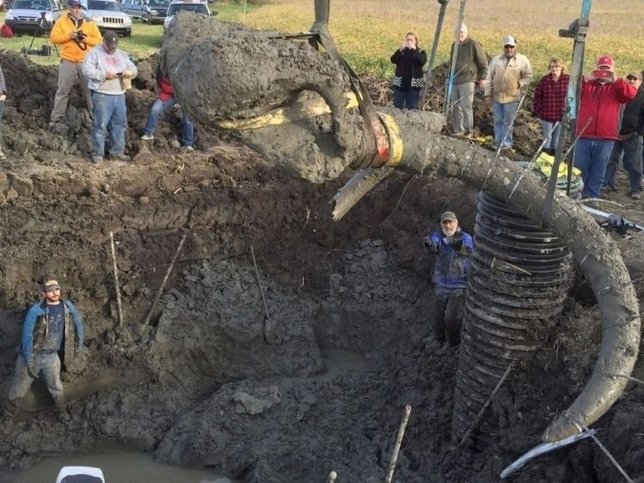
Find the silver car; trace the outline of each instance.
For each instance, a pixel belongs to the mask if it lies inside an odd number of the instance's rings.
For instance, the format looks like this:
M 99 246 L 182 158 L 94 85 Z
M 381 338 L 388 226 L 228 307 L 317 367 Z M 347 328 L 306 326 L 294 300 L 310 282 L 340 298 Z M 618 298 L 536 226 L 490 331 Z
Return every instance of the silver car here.
M 111 30 L 123 36 L 130 37 L 132 30 L 132 19 L 122 9 L 119 3 L 115 0 L 88 0 L 86 16 L 94 21 L 102 34 L 107 30 Z
M 15 0 L 6 14 L 5 22 L 12 30 L 15 34 L 45 34 L 49 32 L 55 22 L 60 16 L 62 8 L 58 0 Z

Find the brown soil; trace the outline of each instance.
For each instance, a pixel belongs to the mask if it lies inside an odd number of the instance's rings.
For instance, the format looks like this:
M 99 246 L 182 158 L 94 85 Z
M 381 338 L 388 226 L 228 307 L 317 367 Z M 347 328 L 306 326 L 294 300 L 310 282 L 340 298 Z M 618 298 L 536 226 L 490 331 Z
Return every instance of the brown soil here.
M 398 172 L 387 178 L 338 223 L 332 223 L 328 202 L 349 176 L 317 186 L 292 177 L 220 133 L 199 125 L 196 153 L 184 156 L 174 147 L 182 118 L 173 110 L 158 127 L 154 143 L 145 144 L 138 138 L 153 97 L 155 58 L 140 61 L 134 89 L 128 92 L 128 147 L 133 163 L 108 162 L 97 167 L 88 161 L 89 119 L 77 95 L 69 112 L 68 128 L 54 135 L 46 129 L 56 86 L 55 67 L 40 67 L 8 51 L 1 56 L 9 94 L 3 121 L 4 150 L 9 158 L 0 172 L 0 210 L 4 255 L 0 264 L 0 379 L 4 396 L 12 372 L 24 308 L 34 301 L 40 281 L 55 276 L 80 309 L 86 324 L 88 355 L 81 367 L 70 367 L 64 379 L 72 422 L 57 423 L 44 387 L 36 382 L 15 425 L 0 428 L 0 481 L 11 481 L 11 471 L 30 465 L 43 453 L 79 451 L 115 445 L 154 452 L 158 457 L 176 464 L 211 467 L 245 482 L 323 481 L 331 469 L 339 472 L 338 482 L 383 482 L 404 404 L 414 407 L 399 458 L 396 481 L 495 481 L 503 468 L 538 442 L 544 428 L 580 392 L 592 370 L 601 336 L 598 311 L 586 281 L 577 279 L 553 334 L 533 360 L 515 372 L 496 395 L 473 438 L 458 449 L 450 441 L 451 413 L 457 355 L 428 343 L 431 260 L 419 242 L 446 207 L 458 212 L 465 230 L 473 230 L 476 193 L 459 182 L 423 179 Z M 644 386 L 632 383 L 623 399 L 596 424 L 600 439 L 631 478 L 643 478 Z M 622 481 L 622 477 L 598 446 L 588 440 L 530 462 L 514 481 Z M 641 300 L 644 293 L 643 234 L 617 240 Z M 118 327 L 108 232 L 114 231 L 125 324 Z M 643 224 L 642 201 L 633 202 L 622 192 L 608 196 L 620 204 L 604 207 Z M 183 234 L 189 235 L 147 329 L 142 326 Z M 530 145 L 538 126 L 528 115 L 519 117 L 518 145 Z M 641 361 L 633 376 L 644 380 Z M 256 256 L 259 284 L 250 248 Z

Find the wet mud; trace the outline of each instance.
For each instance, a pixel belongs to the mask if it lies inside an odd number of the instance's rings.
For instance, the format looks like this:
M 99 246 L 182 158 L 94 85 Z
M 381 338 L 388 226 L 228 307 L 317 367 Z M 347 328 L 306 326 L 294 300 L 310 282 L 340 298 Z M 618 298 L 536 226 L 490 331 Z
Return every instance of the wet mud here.
M 537 443 L 548 422 L 577 396 L 591 373 L 601 340 L 600 315 L 587 282 L 579 274 L 553 331 L 533 358 L 519 367 L 498 392 L 469 442 L 457 449 L 451 440 L 451 418 L 458 354 L 429 342 L 432 258 L 423 250 L 421 239 L 447 207 L 459 213 L 464 229 L 473 231 L 476 192 L 459 182 L 394 172 L 338 223 L 331 222 L 329 201 L 351 173 L 319 186 L 303 181 L 223 133 L 199 124 L 196 154 L 186 156 L 172 146 L 182 117 L 174 110 L 161 123 L 151 146 L 137 139 L 154 96 L 152 75 L 158 58 L 140 61 L 141 75 L 128 95 L 128 151 L 135 155 L 132 163 L 110 162 L 96 168 L 85 158 L 89 140 L 87 115 L 79 98 L 60 135 L 46 129 L 55 87 L 54 68 L 37 67 L 19 56 L 3 53 L 2 62 L 11 96 L 4 114 L 3 137 L 9 160 L 0 173 L 0 211 L 4 256 L 0 263 L 0 379 L 3 398 L 12 372 L 23 311 L 33 300 L 41 280 L 54 275 L 86 319 L 88 354 L 85 366 L 64 375 L 72 420 L 64 425 L 55 419 L 45 388 L 36 383 L 15 424 L 0 429 L 0 475 L 8 479 L 13 470 L 30 466 L 44 453 L 85 451 L 110 444 L 153 453 L 160 460 L 193 467 L 207 467 L 242 482 L 321 481 L 334 469 L 342 481 L 383 481 L 405 403 L 414 407 L 399 459 L 397 481 L 495 481 L 505 466 Z M 625 396 L 596 425 L 601 440 L 633 479 L 643 477 L 641 446 L 644 427 L 643 385 L 629 383 Z M 588 440 L 530 463 L 512 481 L 623 481 L 620 474 L 598 447 Z M 643 238 L 616 239 L 640 299 L 644 293 Z M 114 232 L 125 323 L 119 328 L 108 232 Z M 189 235 L 148 327 L 143 324 L 183 234 Z M 641 204 L 616 193 L 614 199 L 624 204 L 623 213 L 640 222 Z M 644 380 L 642 360 L 632 376 Z

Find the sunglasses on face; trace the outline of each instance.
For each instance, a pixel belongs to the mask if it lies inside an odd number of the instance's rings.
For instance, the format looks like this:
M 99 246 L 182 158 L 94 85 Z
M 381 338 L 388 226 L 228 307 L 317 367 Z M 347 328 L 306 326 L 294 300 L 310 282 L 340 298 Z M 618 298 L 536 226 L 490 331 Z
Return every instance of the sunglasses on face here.
M 639 79 L 638 78 L 634 76 L 627 76 L 626 79 L 631 81 L 635 81 Z
M 511 45 L 505 45 L 504 48 L 507 49 L 512 49 L 516 47 L 512 45 Z

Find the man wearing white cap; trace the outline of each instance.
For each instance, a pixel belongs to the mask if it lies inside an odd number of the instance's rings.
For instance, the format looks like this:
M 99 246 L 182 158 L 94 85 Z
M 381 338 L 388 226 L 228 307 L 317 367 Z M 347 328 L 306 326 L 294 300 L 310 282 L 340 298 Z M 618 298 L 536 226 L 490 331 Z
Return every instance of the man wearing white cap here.
M 618 138 L 622 105 L 634 99 L 637 94 L 637 88 L 623 78 L 616 77 L 614 69 L 615 65 L 614 59 L 607 55 L 602 55 L 597 60 L 595 69 L 589 74 L 583 77 L 582 82 L 576 128 L 576 136 L 579 138 L 575 147 L 574 164 L 582 173 L 583 187 L 582 198 L 599 198 L 606 170 L 606 166 L 612 151 L 614 143 Z
M 424 245 L 436 255 L 433 278 L 435 284 L 432 325 L 435 339 L 440 342 L 446 342 L 452 347 L 459 344 L 464 302 L 465 279 L 471 267 L 471 256 L 475 245 L 471 235 L 461 230 L 455 212 L 447 211 L 441 215 L 441 231 L 435 231 L 424 239 Z
M 59 352 L 63 352 L 68 359 L 74 356 L 74 335 L 78 348 L 82 347 L 84 335 L 84 327 L 78 311 L 71 301 L 61 298 L 61 286 L 56 280 L 49 280 L 42 287 L 43 300 L 33 305 L 28 311 L 24 319 L 21 346 L 16 365 L 14 379 L 9 391 L 9 412 L 15 412 L 34 380 L 42 376 L 54 401 L 57 414 L 60 418 L 65 420 L 69 417 L 64 411 L 64 394 L 60 375 L 61 363 Z
M 522 93 L 528 88 L 532 80 L 533 74 L 531 65 L 527 57 L 517 52 L 517 42 L 514 36 L 510 35 L 504 38 L 503 43 L 504 53 L 493 58 L 490 63 L 484 89 L 486 106 L 492 106 L 494 122 L 494 148 L 511 149 L 513 145 L 512 126 Z

